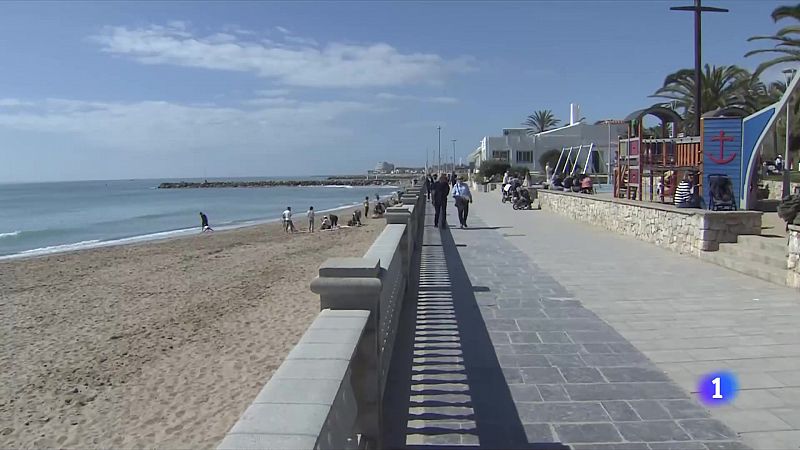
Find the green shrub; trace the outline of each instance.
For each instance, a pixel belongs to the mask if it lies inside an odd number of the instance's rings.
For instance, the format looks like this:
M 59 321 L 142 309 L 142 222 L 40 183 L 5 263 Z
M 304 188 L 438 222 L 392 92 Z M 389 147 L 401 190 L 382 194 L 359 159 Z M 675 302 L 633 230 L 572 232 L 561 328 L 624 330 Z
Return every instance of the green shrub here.
M 479 168 L 480 174 L 488 180 L 490 180 L 499 174 L 500 178 L 510 168 L 510 164 L 506 162 L 498 161 L 483 161 Z

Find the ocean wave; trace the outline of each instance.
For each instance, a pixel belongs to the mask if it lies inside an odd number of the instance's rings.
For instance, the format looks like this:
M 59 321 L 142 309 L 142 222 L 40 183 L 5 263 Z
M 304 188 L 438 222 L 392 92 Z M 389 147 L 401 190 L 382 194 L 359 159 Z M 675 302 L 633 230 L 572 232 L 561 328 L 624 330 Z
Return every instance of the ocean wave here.
M 88 240 L 75 243 L 57 245 L 27 250 L 24 250 L 16 255 L 25 256 L 42 255 L 76 250 L 100 243 L 102 241 L 96 240 Z M 1 257 L 6 258 L 14 255 Z
M 21 231 L 12 231 L 14 232 L 10 232 L 0 233 L 0 239 L 5 238 L 9 238 L 19 236 L 17 235 L 21 234 Z
M 321 187 L 328 188 L 342 188 L 351 189 L 354 187 L 351 185 L 324 185 Z

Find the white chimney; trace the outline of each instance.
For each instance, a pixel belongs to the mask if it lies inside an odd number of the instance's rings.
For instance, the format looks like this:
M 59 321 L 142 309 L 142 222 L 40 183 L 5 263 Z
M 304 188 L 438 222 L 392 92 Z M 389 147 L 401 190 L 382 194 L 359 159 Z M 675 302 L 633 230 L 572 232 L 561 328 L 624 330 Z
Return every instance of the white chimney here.
M 580 118 L 580 110 L 579 105 L 572 103 L 570 105 L 570 125 L 574 125 Z

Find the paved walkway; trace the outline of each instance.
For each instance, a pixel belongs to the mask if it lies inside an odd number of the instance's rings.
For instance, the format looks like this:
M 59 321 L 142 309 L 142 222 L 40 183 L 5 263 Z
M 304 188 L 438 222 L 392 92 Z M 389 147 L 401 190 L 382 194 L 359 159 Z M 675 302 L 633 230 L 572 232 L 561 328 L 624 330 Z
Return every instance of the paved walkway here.
M 660 344 L 681 343 L 689 355 L 695 348 L 688 339 L 715 329 L 714 339 L 731 325 L 727 314 L 703 316 L 697 301 L 724 297 L 710 291 L 716 282 L 740 296 L 744 291 L 730 283 L 753 284 L 765 302 L 779 303 L 775 296 L 782 293 L 784 309 L 790 308 L 789 291 L 780 291 L 772 286 L 641 243 L 582 226 L 538 211 L 514 211 L 487 195 L 476 198 L 470 230 L 451 229 L 441 232 L 427 225 L 421 261 L 420 291 L 404 311 L 384 407 L 387 448 L 443 448 L 469 445 L 484 448 L 560 448 L 552 443 L 568 444 L 574 449 L 729 449 L 748 448 L 737 440 L 736 433 L 699 406 L 689 395 L 695 378 L 686 367 L 658 367 L 636 348 L 642 343 Z M 732 412 L 755 413 L 741 401 L 755 402 L 743 394 Z M 577 255 L 585 255 L 592 264 L 580 272 L 574 270 Z M 748 432 L 754 444 L 767 437 Z M 659 276 L 646 270 L 650 265 L 666 273 Z M 710 342 L 704 337 L 693 340 L 702 347 Z M 778 433 L 772 443 L 792 436 Z M 684 301 L 693 308 L 682 310 L 676 306 Z M 636 332 L 658 336 L 648 341 Z M 748 388 L 749 377 L 740 375 L 740 381 Z M 726 366 L 709 365 L 703 371 Z M 736 420 L 727 420 L 738 431 Z M 707 303 L 718 307 L 722 300 Z M 688 282 L 675 282 L 685 276 Z M 450 223 L 456 222 L 451 210 Z
M 662 369 L 687 392 L 695 394 L 697 377 L 712 370 L 727 369 L 736 373 L 742 390 L 732 405 L 712 410 L 712 416 L 721 420 L 740 434 L 744 442 L 757 449 L 800 449 L 800 295 L 797 291 L 743 275 L 687 256 L 683 256 L 637 240 L 541 211 L 514 211 L 488 194 L 476 196 L 472 214 L 493 226 L 512 226 L 501 230 L 505 240 L 521 251 L 557 283 L 566 289 Z

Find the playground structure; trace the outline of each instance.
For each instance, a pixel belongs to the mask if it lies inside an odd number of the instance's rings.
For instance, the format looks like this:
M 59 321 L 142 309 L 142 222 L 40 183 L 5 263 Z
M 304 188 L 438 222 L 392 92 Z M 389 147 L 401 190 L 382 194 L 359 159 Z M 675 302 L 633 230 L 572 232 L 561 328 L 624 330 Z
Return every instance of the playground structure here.
M 700 137 L 674 137 L 648 138 L 644 137 L 643 117 L 653 115 L 661 121 L 661 132 L 664 137 L 671 125 L 672 135 L 682 128 L 682 118 L 674 111 L 665 107 L 655 106 L 632 113 L 625 119 L 629 126 L 628 137 L 619 139 L 614 176 L 614 193 L 616 197 L 643 201 L 645 197 L 644 186 L 647 179 L 648 193 L 648 200 L 653 202 L 656 192 L 655 185 L 660 179 L 663 183 L 663 189 L 658 193 L 661 201 L 673 194 L 679 180 L 686 174 L 696 175 L 702 172 L 703 155 Z
M 594 143 L 575 146 L 562 147 L 561 153 L 554 169 L 554 174 L 573 175 L 582 167 L 584 173 L 597 173 L 596 166 L 596 152 Z M 580 167 L 581 155 L 585 147 L 587 151 L 583 166 Z M 576 156 L 572 156 L 574 150 Z
M 678 182 L 687 174 L 692 177 L 705 204 L 711 207 L 716 203 L 710 196 L 711 189 L 703 189 L 712 181 L 728 179 L 734 195 L 733 209 L 755 209 L 760 156 L 770 136 L 775 137 L 777 133 L 777 119 L 784 113 L 789 114 L 789 99 L 795 93 L 800 77 L 795 77 L 789 85 L 781 100 L 742 119 L 742 111 L 732 109 L 716 111 L 702 115 L 700 136 L 684 137 L 674 137 L 682 127 L 682 120 L 676 112 L 668 108 L 657 106 L 634 112 L 625 119 L 629 126 L 628 136 L 619 139 L 614 172 L 614 196 L 618 198 L 653 201 L 657 192 L 662 202 L 673 194 Z M 642 117 L 652 115 L 661 120 L 662 137 L 667 134 L 668 125 L 672 125 L 670 137 L 654 138 L 643 137 Z M 662 180 L 661 192 L 654 190 L 654 184 Z M 645 186 L 649 187 L 648 196 L 644 191 Z

